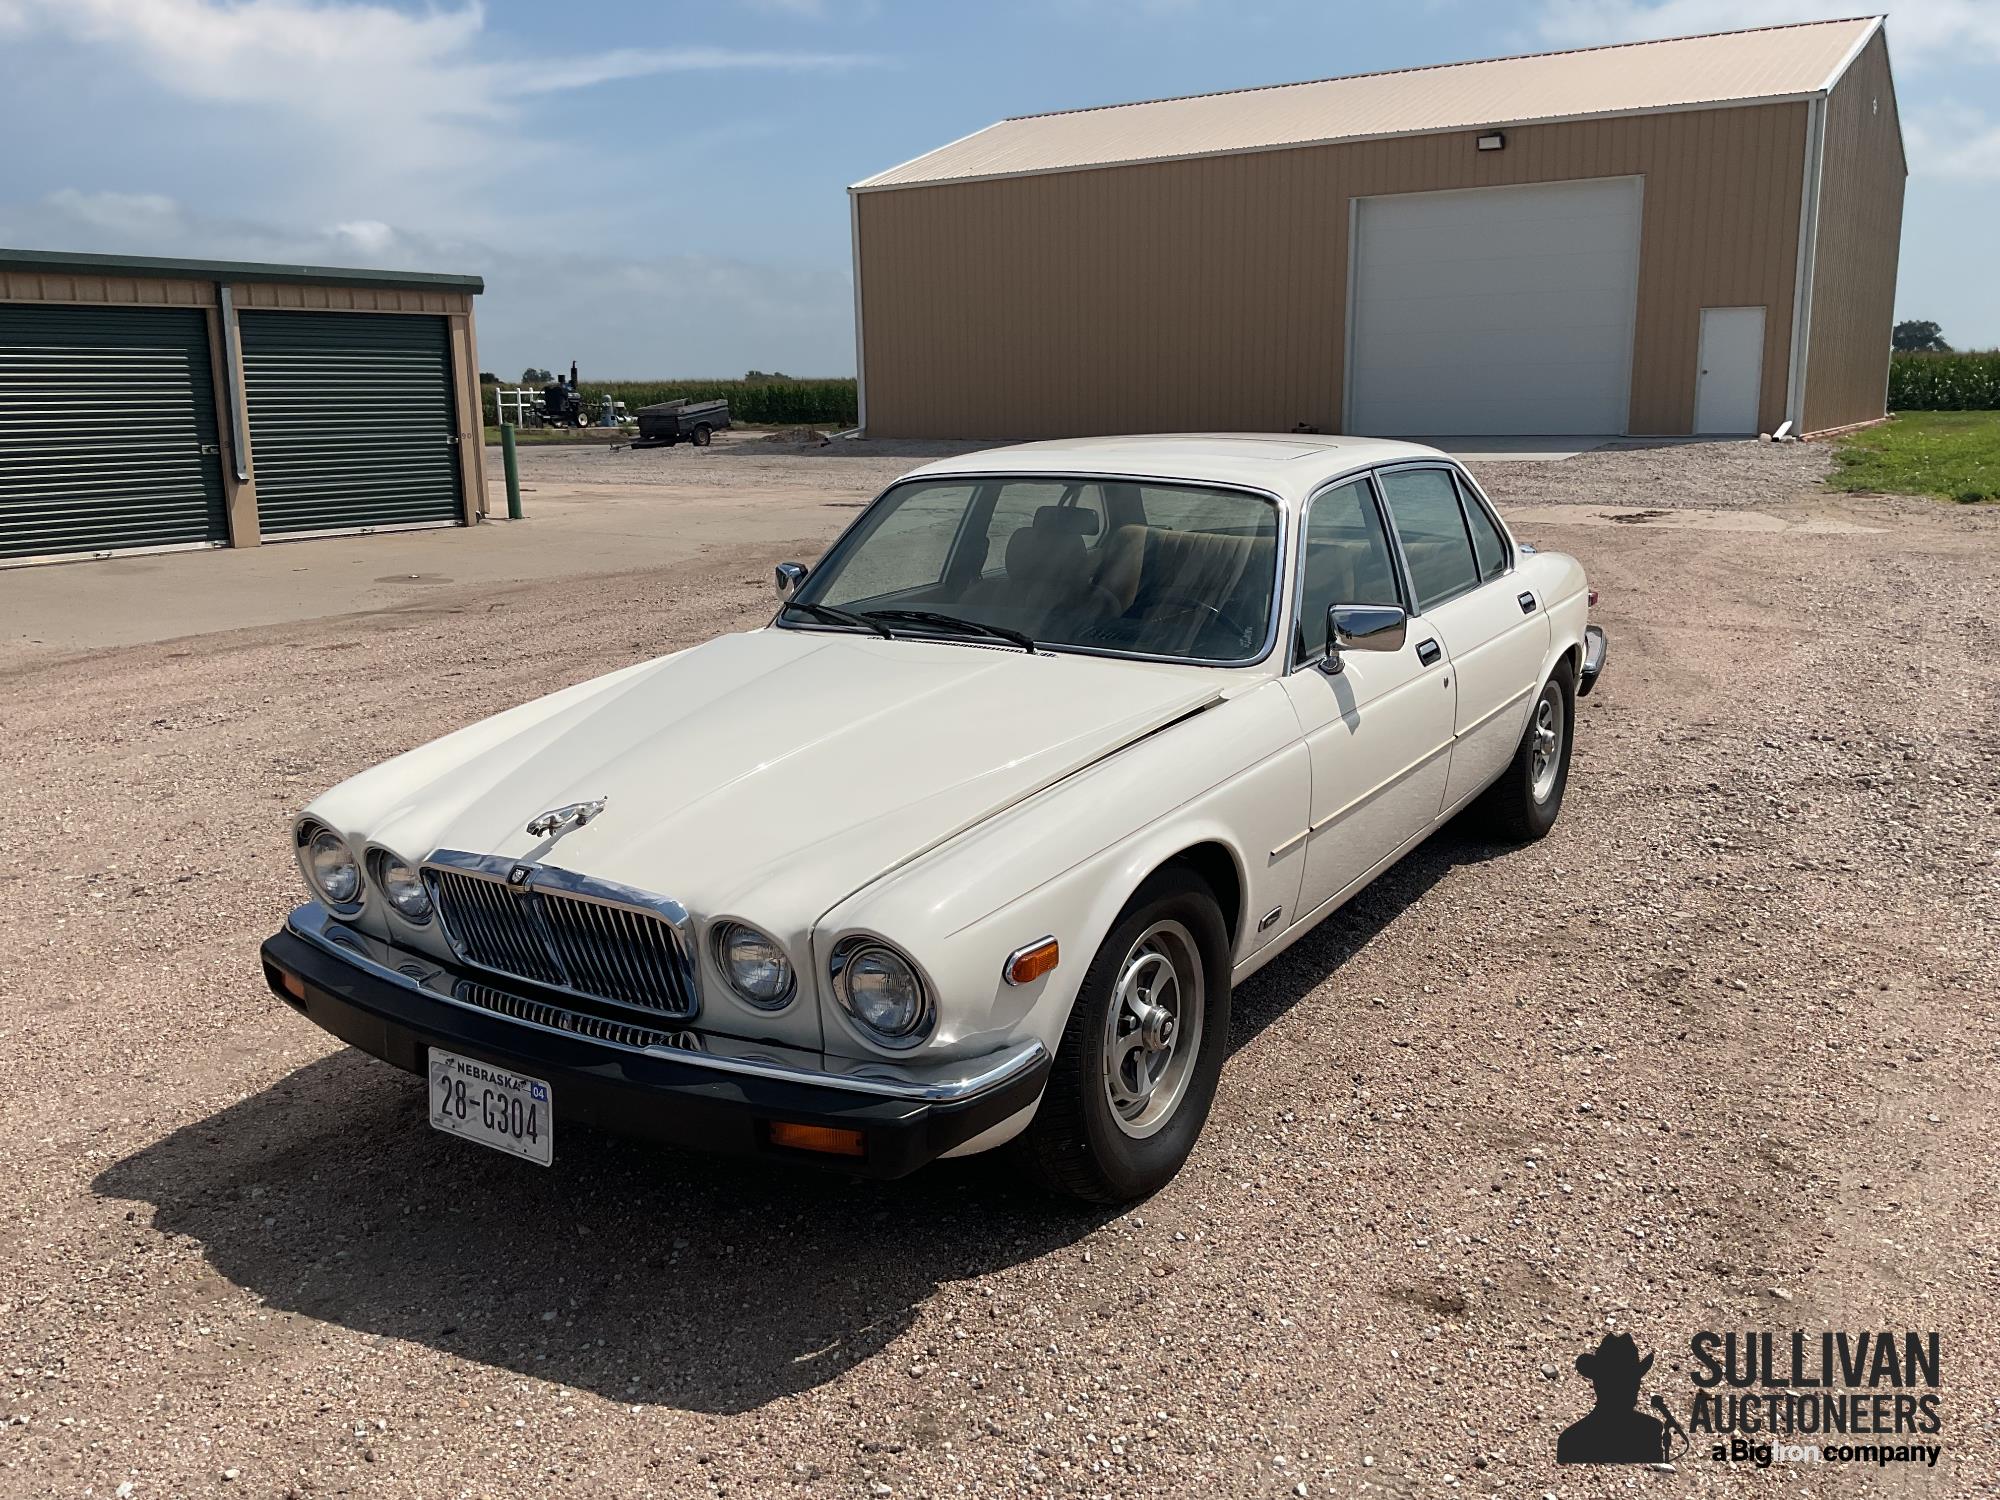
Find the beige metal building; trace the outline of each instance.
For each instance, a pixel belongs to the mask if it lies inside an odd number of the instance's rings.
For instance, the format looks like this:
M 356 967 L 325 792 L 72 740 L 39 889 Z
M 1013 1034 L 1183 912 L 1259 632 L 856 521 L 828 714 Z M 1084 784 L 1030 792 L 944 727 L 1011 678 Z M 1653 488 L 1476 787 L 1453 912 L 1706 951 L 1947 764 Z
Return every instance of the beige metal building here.
M 1033 437 L 1121 431 L 1314 429 L 1382 434 L 1668 434 L 1826 431 L 1883 415 L 1905 166 L 1884 32 L 1875 17 L 1437 67 L 1009 119 L 851 188 L 862 422 L 870 436 Z
M 483 448 L 472 302 L 484 283 L 466 276 L 0 250 L 0 564 L 179 547 L 238 545 L 338 532 L 470 524 L 484 500 Z

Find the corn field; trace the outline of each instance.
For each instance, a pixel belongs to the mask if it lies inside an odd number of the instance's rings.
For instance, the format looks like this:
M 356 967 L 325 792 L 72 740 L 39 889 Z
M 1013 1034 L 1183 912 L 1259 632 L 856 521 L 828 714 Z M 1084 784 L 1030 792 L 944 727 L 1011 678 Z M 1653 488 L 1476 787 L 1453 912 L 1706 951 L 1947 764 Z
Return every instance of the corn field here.
M 775 380 L 750 382 L 738 379 L 582 382 L 578 389 L 593 420 L 605 395 L 624 402 L 634 416 L 642 406 L 678 399 L 701 400 L 728 399 L 733 421 L 745 423 L 814 425 L 835 428 L 853 427 L 858 417 L 857 386 L 853 378 Z M 494 387 L 481 387 L 486 424 L 498 422 Z
M 1892 411 L 2000 410 L 2000 351 L 1936 353 L 1896 353 L 1891 356 L 1887 407 Z

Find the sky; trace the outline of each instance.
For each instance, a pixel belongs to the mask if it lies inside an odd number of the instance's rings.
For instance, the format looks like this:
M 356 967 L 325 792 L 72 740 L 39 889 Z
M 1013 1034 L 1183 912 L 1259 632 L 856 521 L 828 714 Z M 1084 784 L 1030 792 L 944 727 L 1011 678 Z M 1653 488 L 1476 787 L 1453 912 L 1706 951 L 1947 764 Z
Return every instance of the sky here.
M 0 246 L 474 272 L 488 281 L 477 310 L 482 366 L 512 379 L 528 366 L 580 367 L 595 379 L 736 375 L 753 368 L 811 376 L 854 371 L 848 184 L 1009 115 L 1565 47 L 1863 13 L 1853 0 L 1017 0 L 622 0 L 393 3 L 352 0 L 0 0 L 0 80 L 13 146 L 0 161 Z M 2000 0 L 1902 0 L 1887 9 L 1910 167 L 1896 316 L 1936 320 L 1960 348 L 2000 344 Z

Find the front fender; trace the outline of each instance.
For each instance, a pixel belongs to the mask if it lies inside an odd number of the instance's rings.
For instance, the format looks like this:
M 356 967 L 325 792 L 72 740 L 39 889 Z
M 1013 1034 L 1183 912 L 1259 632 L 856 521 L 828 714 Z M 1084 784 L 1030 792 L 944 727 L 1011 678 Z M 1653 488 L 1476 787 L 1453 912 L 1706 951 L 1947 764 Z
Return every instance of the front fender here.
M 1295 716 L 1278 683 L 1267 682 L 1200 715 L 1140 742 L 987 822 L 840 903 L 815 928 L 813 961 L 822 974 L 833 949 L 848 936 L 865 933 L 889 940 L 914 960 L 937 997 L 938 1025 L 920 1055 L 959 1055 L 1033 1037 L 1054 1052 L 1090 962 L 1136 890 L 1159 867 L 1195 845 L 1216 844 L 1236 870 L 1238 896 L 1225 917 L 1235 933 L 1237 960 L 1263 942 L 1254 913 L 1294 906 L 1304 851 L 1271 856 L 1294 832 L 1310 800 L 1309 763 Z M 1002 972 L 1008 954 L 1045 936 L 1055 936 L 1062 954 L 1057 969 L 1024 987 L 1007 984 Z M 828 1047 L 887 1056 L 850 1022 L 829 993 L 822 1003 Z

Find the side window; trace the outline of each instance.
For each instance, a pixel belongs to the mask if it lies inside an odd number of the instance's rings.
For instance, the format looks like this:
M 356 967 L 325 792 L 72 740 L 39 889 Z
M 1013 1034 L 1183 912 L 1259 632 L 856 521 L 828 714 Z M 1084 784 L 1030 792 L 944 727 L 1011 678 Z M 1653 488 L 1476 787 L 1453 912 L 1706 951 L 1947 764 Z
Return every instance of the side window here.
M 840 572 L 819 602 L 839 606 L 937 585 L 942 579 L 948 555 L 972 494 L 970 484 L 909 486 L 897 494 L 895 507 L 879 518 L 864 537 L 855 562 Z
M 1037 511 L 1046 507 L 1071 506 L 1093 517 L 1096 524 L 1084 523 L 1086 550 L 1093 550 L 1103 542 L 1106 529 L 1105 506 L 1099 486 L 1027 481 L 1005 483 L 995 503 L 987 528 L 987 550 L 983 573 L 989 576 L 1004 572 L 1007 544 L 1015 532 L 1034 523 Z
M 1378 476 L 1405 555 L 1420 612 L 1476 586 L 1480 580 L 1453 480 L 1444 469 L 1410 469 L 1384 472 Z
M 1298 619 L 1298 660 L 1317 660 L 1326 650 L 1327 611 L 1334 604 L 1402 605 L 1389 545 L 1366 480 L 1357 480 L 1318 494 L 1311 499 L 1304 534 L 1304 561 Z
M 1489 580 L 1502 574 L 1507 568 L 1507 544 L 1491 516 L 1479 499 L 1461 479 L 1459 485 L 1472 536 L 1481 579 Z

